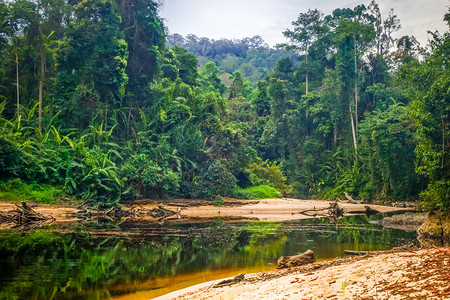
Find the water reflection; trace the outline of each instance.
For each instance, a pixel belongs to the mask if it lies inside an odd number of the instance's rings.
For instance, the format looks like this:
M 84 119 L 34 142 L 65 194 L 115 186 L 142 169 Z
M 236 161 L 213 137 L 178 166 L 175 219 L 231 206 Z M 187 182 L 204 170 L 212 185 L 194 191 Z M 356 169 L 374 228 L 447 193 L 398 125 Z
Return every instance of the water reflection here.
M 331 258 L 342 255 L 344 249 L 361 250 L 381 250 L 415 240 L 415 233 L 407 233 L 401 230 L 387 229 L 370 223 L 364 215 L 342 218 L 338 226 L 328 223 L 327 219 L 306 220 L 286 223 L 266 222 L 231 223 L 218 219 L 207 222 L 182 224 L 168 223 L 162 225 L 151 223 L 124 222 L 120 224 L 90 224 L 86 226 L 80 224 L 63 229 L 54 227 L 43 228 L 23 236 L 14 232 L 0 232 L 0 299 L 101 299 L 144 291 L 147 298 L 160 295 L 182 287 L 178 284 L 184 281 L 187 285 L 237 274 L 243 270 L 247 273 L 275 268 L 276 260 L 283 255 L 293 255 L 310 249 L 314 250 L 318 259 Z

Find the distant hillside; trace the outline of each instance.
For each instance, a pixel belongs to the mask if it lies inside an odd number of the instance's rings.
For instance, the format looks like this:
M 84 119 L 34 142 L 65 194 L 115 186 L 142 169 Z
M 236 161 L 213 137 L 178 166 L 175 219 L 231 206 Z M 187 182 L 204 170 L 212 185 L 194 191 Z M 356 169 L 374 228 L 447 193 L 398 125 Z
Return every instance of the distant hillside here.
M 221 72 L 221 79 L 229 86 L 228 78 L 234 71 L 238 71 L 249 80 L 254 87 L 257 81 L 262 80 L 269 70 L 274 68 L 278 60 L 288 57 L 292 60 L 294 64 L 299 63 L 299 56 L 295 53 L 269 47 L 260 36 L 255 36 L 251 38 L 235 39 L 231 40 L 227 39 L 223 39 L 215 40 L 190 34 L 185 37 L 177 33 L 167 36 L 167 46 L 170 47 L 177 45 L 186 49 L 198 57 L 199 65 L 200 69 L 209 61 L 215 61 Z

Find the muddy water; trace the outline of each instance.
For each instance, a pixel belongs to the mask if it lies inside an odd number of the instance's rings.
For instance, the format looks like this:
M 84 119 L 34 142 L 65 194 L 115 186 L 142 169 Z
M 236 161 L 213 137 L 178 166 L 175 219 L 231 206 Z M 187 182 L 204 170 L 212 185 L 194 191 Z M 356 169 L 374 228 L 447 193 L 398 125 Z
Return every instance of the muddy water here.
M 149 299 L 199 283 L 244 273 L 251 273 L 275 269 L 278 257 L 285 255 L 294 255 L 312 248 L 318 260 L 342 256 L 345 249 L 358 250 L 384 250 L 416 240 L 415 234 L 393 229 L 388 229 L 370 223 L 364 215 L 342 218 L 337 226 L 321 219 L 279 223 L 247 222 L 232 222 L 220 219 L 206 221 L 168 222 L 164 224 L 137 222 L 126 222 L 114 224 L 101 221 L 89 224 L 77 224 L 63 228 L 49 227 L 24 234 L 13 232 L 0 232 L 0 299 Z

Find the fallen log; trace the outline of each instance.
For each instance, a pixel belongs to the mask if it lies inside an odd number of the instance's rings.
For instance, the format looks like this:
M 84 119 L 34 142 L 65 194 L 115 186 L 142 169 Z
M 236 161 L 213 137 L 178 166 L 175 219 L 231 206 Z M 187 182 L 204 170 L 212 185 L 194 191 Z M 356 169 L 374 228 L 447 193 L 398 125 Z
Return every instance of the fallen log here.
M 178 207 L 177 211 L 173 211 L 165 208 L 163 204 L 159 204 L 158 206 L 150 210 L 144 209 L 136 209 L 134 208 L 128 209 L 121 206 L 115 206 L 110 209 L 106 211 L 93 211 L 85 207 L 80 207 L 80 209 L 74 211 L 72 215 L 77 218 L 88 219 L 92 218 L 103 219 L 114 221 L 120 220 L 126 218 L 130 218 L 135 219 L 149 216 L 160 221 L 161 221 L 176 214 L 180 219 L 181 217 L 180 213 L 182 208 Z
M 332 222 L 335 223 L 344 215 L 344 209 L 340 207 L 337 202 L 331 202 L 329 203 L 329 207 L 320 209 L 316 209 L 316 208 L 300 211 L 298 212 L 301 214 L 312 217 L 329 217 Z
M 344 196 L 346 197 L 348 203 L 350 203 L 354 204 L 359 203 L 353 199 L 347 192 L 344 192 Z
M 13 215 L 12 220 L 15 224 L 22 225 L 28 223 L 45 221 L 51 219 L 49 218 L 44 216 L 33 209 L 25 202 L 21 202 L 21 205 L 15 204 L 16 208 L 17 209 L 10 211 Z
M 148 212 L 148 216 L 149 215 L 156 219 L 161 220 L 177 214 L 180 214 L 176 212 L 165 208 L 163 204 L 161 202 L 159 205 Z
M 5 213 L 0 212 L 0 224 L 5 223 L 11 223 L 13 219 L 14 216 L 10 213 L 9 212 Z
M 225 286 L 228 286 L 237 283 L 241 281 L 245 278 L 245 274 L 243 273 L 240 274 L 231 279 L 229 279 L 221 281 L 215 285 L 214 284 L 213 288 L 217 288 Z
M 362 255 L 373 254 L 383 252 L 381 251 L 362 251 L 348 250 L 344 250 L 344 254 L 349 255 L 353 255 L 358 256 Z
M 380 211 L 372 208 L 368 206 L 365 206 L 365 212 L 366 216 L 369 216 L 367 217 L 380 213 Z
M 55 218 L 52 216 L 45 216 L 31 208 L 26 202 L 22 202 L 19 204 L 15 204 L 16 208 L 12 210 L 5 213 L 0 213 L 0 223 L 9 223 L 14 225 L 13 228 L 20 228 L 21 232 L 26 232 L 41 226 L 48 221 L 55 221 Z

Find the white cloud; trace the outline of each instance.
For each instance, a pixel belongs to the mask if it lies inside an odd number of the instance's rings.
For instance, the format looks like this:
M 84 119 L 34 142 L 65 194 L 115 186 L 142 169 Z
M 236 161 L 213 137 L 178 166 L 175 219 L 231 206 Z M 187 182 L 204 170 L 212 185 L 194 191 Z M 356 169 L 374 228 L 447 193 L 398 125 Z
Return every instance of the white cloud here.
M 165 23 L 171 33 L 178 33 L 184 36 L 191 33 L 201 37 L 206 37 L 214 39 L 225 38 L 236 38 L 251 37 L 259 34 L 268 44 L 272 45 L 285 41 L 281 31 L 291 27 L 291 22 L 295 20 L 299 13 L 312 9 L 317 8 L 327 14 L 331 13 L 335 8 L 353 7 L 362 3 L 368 6 L 369 0 L 365 1 L 337 0 L 332 1 L 328 0 L 225 0 L 164 0 L 159 14 L 165 19 Z M 427 41 L 427 30 L 436 30 L 443 31 L 448 29 L 442 19 L 444 15 L 448 10 L 449 1 L 443 0 L 377 0 L 384 18 L 392 7 L 401 20 L 402 28 L 397 34 L 398 37 L 405 35 L 414 35 L 422 44 Z

